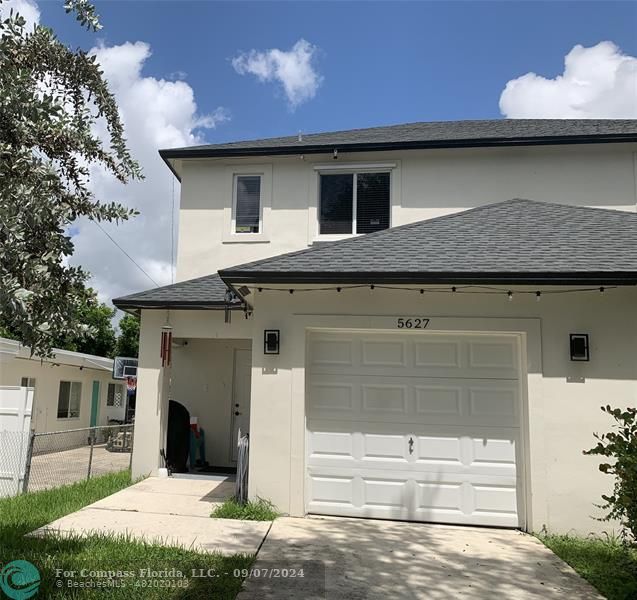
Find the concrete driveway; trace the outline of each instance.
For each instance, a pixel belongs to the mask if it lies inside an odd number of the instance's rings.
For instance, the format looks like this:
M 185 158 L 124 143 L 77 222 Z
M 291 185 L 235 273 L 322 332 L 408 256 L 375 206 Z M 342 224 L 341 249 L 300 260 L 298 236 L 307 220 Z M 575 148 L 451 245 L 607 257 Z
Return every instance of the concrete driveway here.
M 220 476 L 207 476 L 196 478 L 149 478 L 55 521 L 35 531 L 31 535 L 85 536 L 95 534 L 125 535 L 168 546 L 177 546 L 203 552 L 219 552 L 228 556 L 239 553 L 255 555 L 270 526 L 270 522 L 257 522 L 209 518 L 214 506 L 232 496 L 234 489 L 233 479 Z
M 336 518 L 280 518 L 274 522 L 253 566 L 253 574 L 244 584 L 239 600 L 313 598 L 385 600 L 389 598 L 438 599 L 459 598 L 476 599 L 601 598 L 592 587 L 534 537 L 516 531 L 385 521 Z M 304 569 L 302 578 L 298 569 Z

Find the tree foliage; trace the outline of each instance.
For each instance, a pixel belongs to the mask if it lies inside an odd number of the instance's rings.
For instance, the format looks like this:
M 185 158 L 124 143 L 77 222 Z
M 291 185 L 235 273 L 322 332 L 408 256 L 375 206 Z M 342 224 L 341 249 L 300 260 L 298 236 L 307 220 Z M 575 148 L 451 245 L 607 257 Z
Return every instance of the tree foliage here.
M 79 300 L 78 317 L 86 327 L 86 331 L 78 332 L 68 332 L 61 336 L 51 338 L 52 347 L 101 356 L 112 357 L 115 351 L 116 343 L 116 334 L 112 323 L 112 319 L 116 311 L 98 300 L 94 289 L 88 288 L 84 292 Z M 12 321 L 3 313 L 0 317 L 0 335 L 21 341 L 21 331 L 15 328 Z
M 606 515 L 602 520 L 619 520 L 626 538 L 631 538 L 634 543 L 637 539 L 637 408 L 628 408 L 623 410 L 606 406 L 600 409 L 615 418 L 616 424 L 613 431 L 605 434 L 593 434 L 599 443 L 593 448 L 583 454 L 603 456 L 612 460 L 599 465 L 599 471 L 615 476 L 613 492 L 609 495 L 601 495 L 605 503 L 600 507 L 608 511 Z
M 139 347 L 139 337 L 140 323 L 138 317 L 128 314 L 119 321 L 120 334 L 117 340 L 115 355 L 134 358 L 138 357 Z
M 80 267 L 69 265 L 67 260 L 74 250 L 69 230 L 71 223 L 82 217 L 97 221 L 118 221 L 130 218 L 136 212 L 116 203 L 104 203 L 94 197 L 89 185 L 91 169 L 101 168 L 123 183 L 141 176 L 140 168 L 129 153 L 115 100 L 94 57 L 81 50 L 72 50 L 63 45 L 51 30 L 39 25 L 29 32 L 21 15 L 5 11 L 0 0 L 0 202 L 0 311 L 11 323 L 11 328 L 34 353 L 47 357 L 56 340 L 90 331 L 82 309 L 85 298 L 87 273 Z M 82 25 L 94 31 L 100 27 L 93 7 L 87 0 L 68 0 L 65 5 L 67 12 L 73 11 Z M 96 132 L 98 127 L 106 133 L 100 137 Z

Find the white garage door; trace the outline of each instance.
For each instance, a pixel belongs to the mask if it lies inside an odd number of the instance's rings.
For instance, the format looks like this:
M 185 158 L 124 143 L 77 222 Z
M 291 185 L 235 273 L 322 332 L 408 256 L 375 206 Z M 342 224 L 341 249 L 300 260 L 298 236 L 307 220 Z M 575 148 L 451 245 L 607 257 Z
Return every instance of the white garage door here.
M 419 332 L 373 334 L 349 331 L 333 333 L 312 333 L 309 340 L 308 376 L 306 509 L 309 513 L 515 527 L 522 525 L 521 493 L 519 352 L 517 336 L 488 334 L 447 335 Z

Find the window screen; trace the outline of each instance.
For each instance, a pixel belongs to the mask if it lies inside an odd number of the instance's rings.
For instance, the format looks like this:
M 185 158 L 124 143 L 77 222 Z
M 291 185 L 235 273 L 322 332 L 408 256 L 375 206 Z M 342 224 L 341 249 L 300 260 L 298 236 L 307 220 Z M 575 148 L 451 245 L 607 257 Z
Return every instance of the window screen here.
M 235 230 L 236 233 L 259 233 L 260 210 L 260 195 L 261 177 L 258 175 L 252 175 L 246 176 L 242 175 L 236 177 Z
M 320 176 L 320 205 L 319 228 L 320 234 L 352 234 L 353 206 L 353 174 L 331 174 Z
M 357 179 L 356 222 L 356 232 L 360 234 L 369 233 L 389 228 L 390 220 L 390 173 L 358 173 Z
M 118 384 L 108 383 L 107 400 L 107 406 L 112 407 L 121 407 L 123 404 L 123 384 Z

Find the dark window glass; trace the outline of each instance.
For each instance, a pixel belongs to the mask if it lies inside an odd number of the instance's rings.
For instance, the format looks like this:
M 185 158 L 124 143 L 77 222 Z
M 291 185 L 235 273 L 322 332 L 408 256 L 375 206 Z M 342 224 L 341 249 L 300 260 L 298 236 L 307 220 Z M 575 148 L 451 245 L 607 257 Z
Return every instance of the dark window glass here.
M 319 218 L 320 234 L 352 234 L 353 206 L 353 174 L 335 174 L 333 175 L 320 175 L 320 213 Z
M 356 217 L 357 233 L 362 234 L 369 233 L 389 228 L 390 220 L 390 173 L 359 173 L 357 177 L 357 213 Z
M 261 176 L 237 176 L 235 228 L 235 233 L 259 233 L 260 207 L 260 190 Z
M 59 385 L 59 392 L 57 412 L 57 418 L 68 418 L 69 414 L 69 405 L 71 382 L 61 381 Z

